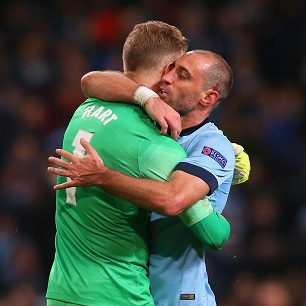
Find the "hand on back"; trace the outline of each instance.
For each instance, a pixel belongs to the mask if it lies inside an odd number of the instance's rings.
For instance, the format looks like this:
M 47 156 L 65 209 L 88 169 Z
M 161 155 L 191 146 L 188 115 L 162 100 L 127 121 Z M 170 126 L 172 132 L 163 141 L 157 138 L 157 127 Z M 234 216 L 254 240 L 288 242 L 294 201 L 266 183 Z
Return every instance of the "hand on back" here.
M 57 149 L 56 152 L 58 154 L 66 160 L 51 156 L 48 158 L 49 162 L 50 162 L 61 168 L 52 167 L 48 167 L 48 172 L 58 175 L 68 177 L 71 179 L 64 183 L 53 186 L 55 190 L 63 189 L 71 187 L 87 187 L 99 184 L 99 180 L 101 180 L 101 175 L 104 169 L 108 169 L 104 165 L 103 161 L 98 154 L 94 148 L 83 138 L 81 138 L 80 143 L 84 148 L 87 153 L 85 156 L 77 156 L 65 150 L 61 149 Z

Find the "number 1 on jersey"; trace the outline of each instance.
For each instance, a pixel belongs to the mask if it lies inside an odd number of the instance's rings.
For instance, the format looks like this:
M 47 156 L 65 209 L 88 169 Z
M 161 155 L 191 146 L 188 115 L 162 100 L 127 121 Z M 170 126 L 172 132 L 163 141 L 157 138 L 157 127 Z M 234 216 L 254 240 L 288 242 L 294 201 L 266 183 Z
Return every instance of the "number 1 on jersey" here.
M 82 138 L 86 139 L 89 143 L 93 135 L 94 134 L 83 130 L 79 130 L 72 143 L 73 148 L 74 146 L 73 154 L 79 156 L 84 156 L 85 154 L 85 150 L 80 143 L 80 139 Z M 76 187 L 71 187 L 66 189 L 66 203 L 76 206 Z M 68 176 L 67 181 L 71 180 Z

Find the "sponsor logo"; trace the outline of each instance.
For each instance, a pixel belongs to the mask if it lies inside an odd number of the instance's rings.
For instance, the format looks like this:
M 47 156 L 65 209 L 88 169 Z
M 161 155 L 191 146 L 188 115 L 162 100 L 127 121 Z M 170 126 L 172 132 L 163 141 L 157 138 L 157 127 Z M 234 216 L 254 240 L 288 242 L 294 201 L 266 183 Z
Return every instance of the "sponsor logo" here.
M 205 146 L 202 151 L 202 154 L 206 155 L 210 157 L 215 160 L 215 161 L 219 163 L 219 165 L 223 168 L 225 167 L 227 163 L 227 159 L 219 152 L 212 148 L 208 147 Z
M 195 294 L 189 294 L 191 293 L 187 294 L 181 294 L 180 296 L 180 300 L 195 300 Z

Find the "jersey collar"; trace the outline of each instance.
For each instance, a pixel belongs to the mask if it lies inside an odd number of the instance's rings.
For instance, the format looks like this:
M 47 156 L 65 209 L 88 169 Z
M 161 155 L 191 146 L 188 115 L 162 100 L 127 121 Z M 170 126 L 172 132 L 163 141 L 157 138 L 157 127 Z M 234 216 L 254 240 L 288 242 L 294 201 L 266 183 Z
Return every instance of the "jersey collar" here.
M 209 117 L 206 118 L 199 124 L 195 126 L 190 127 L 182 130 L 181 134 L 180 132 L 180 137 L 189 135 L 191 134 L 207 123 L 211 122 L 210 121 Z

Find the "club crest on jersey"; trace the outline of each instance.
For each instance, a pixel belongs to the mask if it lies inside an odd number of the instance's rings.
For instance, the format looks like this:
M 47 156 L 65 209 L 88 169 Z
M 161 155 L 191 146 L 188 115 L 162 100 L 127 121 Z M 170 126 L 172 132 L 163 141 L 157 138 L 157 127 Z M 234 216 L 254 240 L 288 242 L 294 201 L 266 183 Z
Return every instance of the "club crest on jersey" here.
M 206 155 L 210 157 L 215 160 L 215 161 L 219 163 L 219 165 L 223 168 L 225 167 L 227 163 L 227 159 L 219 152 L 212 148 L 208 147 L 205 146 L 202 151 L 202 154 Z

